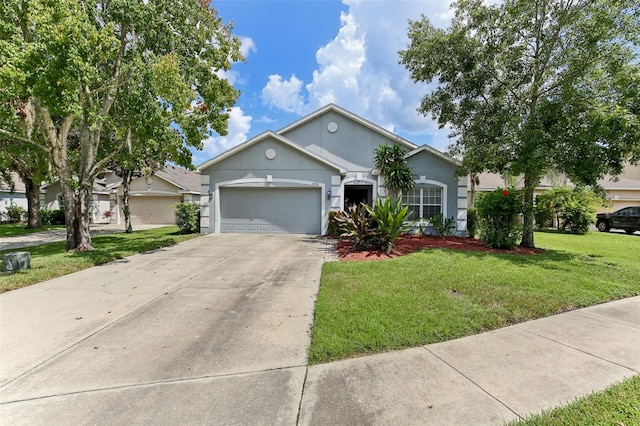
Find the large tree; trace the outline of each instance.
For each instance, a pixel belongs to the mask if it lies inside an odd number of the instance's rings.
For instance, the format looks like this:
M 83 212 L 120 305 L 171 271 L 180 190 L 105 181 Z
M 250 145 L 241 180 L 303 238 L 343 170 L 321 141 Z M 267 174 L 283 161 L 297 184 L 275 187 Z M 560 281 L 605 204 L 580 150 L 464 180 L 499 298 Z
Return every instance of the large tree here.
M 232 62 L 241 58 L 239 41 L 204 0 L 152 0 L 146 1 L 120 0 L 5 0 L 0 3 L 0 77 L 1 97 L 30 98 L 35 108 L 35 124 L 42 136 L 42 147 L 47 153 L 62 187 L 67 228 L 67 250 L 92 250 L 89 226 L 92 187 L 97 174 L 127 146 L 128 125 L 117 122 L 120 118 L 114 112 L 114 106 L 125 97 L 127 86 L 134 80 L 154 93 L 152 100 L 168 114 L 183 143 L 198 147 L 206 136 L 213 133 L 226 134 L 228 111 L 239 95 L 220 73 L 230 68 Z M 27 143 L 39 142 L 0 126 L 0 135 Z M 136 79 L 141 73 L 149 77 L 143 80 Z
M 40 210 L 40 185 L 49 178 L 50 170 L 47 153 L 37 146 L 0 135 L 0 173 L 4 176 L 4 180 L 13 185 L 11 173 L 16 173 L 25 186 L 25 193 L 27 200 L 27 228 L 40 228 L 42 224 Z M 0 106 L 0 122 L 5 129 L 10 129 L 15 134 L 34 140 L 41 136 L 34 126 L 34 111 L 33 104 L 28 99 L 11 99 Z
M 543 175 L 551 169 L 563 172 L 576 183 L 592 185 L 605 174 L 620 174 L 626 161 L 637 162 L 640 158 L 640 114 L 638 49 L 640 33 L 640 8 L 636 0 L 508 0 L 488 6 L 481 0 L 460 0 L 452 4 L 454 15 L 449 29 L 436 28 L 425 16 L 409 25 L 409 48 L 400 52 L 401 60 L 416 81 L 435 82 L 435 89 L 423 97 L 419 112 L 432 114 L 442 126 L 450 125 L 457 137 L 451 151 L 464 154 L 463 168 L 472 172 L 483 170 L 524 176 L 525 205 L 522 246 L 533 247 L 533 192 Z

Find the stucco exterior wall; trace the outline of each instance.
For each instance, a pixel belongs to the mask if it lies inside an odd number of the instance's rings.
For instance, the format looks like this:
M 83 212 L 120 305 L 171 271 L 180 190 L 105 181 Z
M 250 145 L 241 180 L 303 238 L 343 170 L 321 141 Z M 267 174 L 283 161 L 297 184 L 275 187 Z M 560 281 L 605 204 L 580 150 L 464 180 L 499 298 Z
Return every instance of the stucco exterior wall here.
M 374 151 L 380 144 L 391 144 L 395 142 L 377 132 L 335 112 L 330 111 L 317 119 L 306 123 L 288 132 L 284 132 L 281 134 L 309 150 L 333 161 L 346 161 L 357 167 L 350 167 L 349 171 L 368 171 L 373 168 Z M 335 123 L 337 129 L 333 132 L 329 131 L 329 123 Z

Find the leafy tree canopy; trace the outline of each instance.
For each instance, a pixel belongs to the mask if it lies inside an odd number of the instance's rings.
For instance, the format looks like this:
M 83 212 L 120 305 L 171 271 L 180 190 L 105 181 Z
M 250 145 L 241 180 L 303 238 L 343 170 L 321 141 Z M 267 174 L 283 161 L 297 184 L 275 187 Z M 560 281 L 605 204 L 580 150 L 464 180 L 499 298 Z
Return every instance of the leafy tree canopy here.
M 4 0 L 0 5 L 0 134 L 15 141 L 38 145 L 46 152 L 62 186 L 67 220 L 67 249 L 92 249 L 88 227 L 90 195 L 95 177 L 107 164 L 123 152 L 136 153 L 133 144 L 140 144 L 161 155 L 158 160 L 170 160 L 183 164 L 190 160 L 188 145 L 201 149 L 203 139 L 212 134 L 227 134 L 228 111 L 239 95 L 223 76 L 234 61 L 242 60 L 239 40 L 231 35 L 231 29 L 204 0 L 31 0 Z M 39 130 L 41 140 L 33 139 L 30 132 L 17 132 L 9 125 L 19 112 L 15 105 L 27 98 L 33 106 L 33 126 Z
M 462 166 L 465 172 L 473 173 L 484 170 L 525 176 L 525 216 L 522 245 L 533 247 L 533 190 L 545 172 L 555 169 L 565 173 L 576 183 L 592 185 L 606 173 L 620 174 L 626 161 L 640 162 L 640 68 L 639 64 L 640 8 L 636 0 L 509 0 L 489 6 L 480 0 L 460 0 L 453 3 L 454 17 L 448 29 L 437 28 L 425 17 L 409 23 L 409 48 L 400 52 L 401 60 L 416 81 L 435 82 L 435 89 L 423 97 L 419 112 L 432 114 L 442 126 L 449 125 L 454 129 L 453 153 L 465 155 Z

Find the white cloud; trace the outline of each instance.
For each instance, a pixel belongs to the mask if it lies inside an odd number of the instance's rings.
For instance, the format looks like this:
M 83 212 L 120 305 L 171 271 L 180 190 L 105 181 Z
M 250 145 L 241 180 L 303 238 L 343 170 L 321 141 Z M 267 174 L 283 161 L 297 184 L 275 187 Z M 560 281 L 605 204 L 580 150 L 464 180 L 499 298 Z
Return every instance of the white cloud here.
M 241 42 L 241 45 L 240 50 L 244 58 L 247 59 L 251 51 L 252 52 L 257 52 L 257 48 L 255 43 L 253 39 L 249 37 L 240 36 L 239 38 Z
M 239 107 L 232 107 L 229 113 L 228 128 L 228 134 L 225 136 L 212 136 L 203 141 L 204 146 L 202 152 L 196 152 L 194 156 L 194 163 L 199 164 L 229 149 L 234 147 L 247 140 L 247 135 L 251 128 L 252 117 L 244 114 L 244 111 Z
M 295 75 L 292 75 L 289 80 L 283 80 L 279 74 L 269 75 L 269 80 L 266 86 L 263 88 L 261 96 L 263 103 L 273 106 L 285 111 L 299 114 L 303 114 L 305 110 L 304 100 L 301 93 L 302 83 Z
M 386 1 L 342 0 L 350 9 L 341 15 L 341 26 L 335 38 L 316 52 L 317 69 L 313 73 L 312 81 L 305 84 L 293 75 L 288 81 L 277 75 L 271 75 L 262 93 L 263 102 L 273 107 L 302 115 L 330 103 L 335 103 L 379 125 L 397 133 L 403 133 L 410 139 L 419 144 L 428 139 L 433 147 L 443 150 L 449 145 L 446 129 L 440 130 L 432 118 L 422 116 L 416 110 L 428 88 L 426 84 L 415 84 L 411 79 L 409 73 L 399 62 L 398 51 L 407 48 L 409 41 L 407 35 L 408 19 L 417 20 L 424 14 L 436 25 L 444 27 L 450 21 L 449 1 L 428 0 L 424 1 Z

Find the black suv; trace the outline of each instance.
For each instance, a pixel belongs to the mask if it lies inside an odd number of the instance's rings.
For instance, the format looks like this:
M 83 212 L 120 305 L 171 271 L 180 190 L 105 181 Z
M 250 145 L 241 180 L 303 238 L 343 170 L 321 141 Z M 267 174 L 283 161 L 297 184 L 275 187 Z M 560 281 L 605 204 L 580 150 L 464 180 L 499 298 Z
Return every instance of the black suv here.
M 624 230 L 626 233 L 631 234 L 636 231 L 640 231 L 640 206 L 634 206 L 621 209 L 612 213 L 598 213 L 596 216 L 596 227 L 601 232 L 607 232 L 612 228 Z

